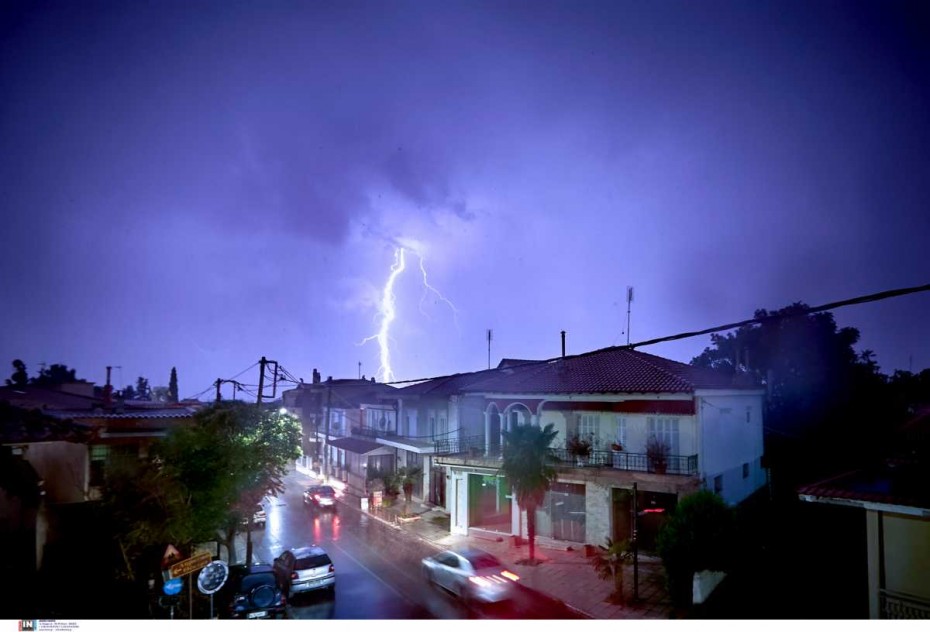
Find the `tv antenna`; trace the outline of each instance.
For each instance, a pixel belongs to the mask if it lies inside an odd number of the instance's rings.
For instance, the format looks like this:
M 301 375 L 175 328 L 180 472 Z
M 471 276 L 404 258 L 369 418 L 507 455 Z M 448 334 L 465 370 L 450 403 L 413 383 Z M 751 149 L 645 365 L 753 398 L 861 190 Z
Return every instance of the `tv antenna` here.
M 493 330 L 489 328 L 486 334 L 487 338 L 488 352 L 488 369 L 490 369 L 491 353 L 491 344 L 493 337 Z
M 630 326 L 631 304 L 633 301 L 633 286 L 627 286 L 627 301 L 628 305 L 627 316 L 627 322 L 626 333 L 627 339 L 626 341 L 628 346 L 630 343 Z

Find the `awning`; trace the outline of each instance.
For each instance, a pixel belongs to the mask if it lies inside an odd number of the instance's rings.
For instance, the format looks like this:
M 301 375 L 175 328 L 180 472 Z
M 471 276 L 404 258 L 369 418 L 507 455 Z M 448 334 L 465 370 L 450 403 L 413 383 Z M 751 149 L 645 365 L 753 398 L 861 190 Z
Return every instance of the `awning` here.
M 385 446 L 369 441 L 352 437 L 332 440 L 328 443 L 333 447 L 357 454 L 364 455 L 372 453 L 380 450 L 385 454 L 391 454 L 390 450 Z

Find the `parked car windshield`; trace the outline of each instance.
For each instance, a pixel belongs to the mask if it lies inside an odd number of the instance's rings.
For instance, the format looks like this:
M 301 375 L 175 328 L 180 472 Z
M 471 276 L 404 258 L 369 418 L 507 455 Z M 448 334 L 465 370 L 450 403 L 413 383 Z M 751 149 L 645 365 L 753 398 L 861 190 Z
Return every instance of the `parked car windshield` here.
M 305 570 L 331 564 L 331 560 L 325 553 L 321 555 L 314 555 L 303 558 L 297 558 L 295 566 L 296 570 Z

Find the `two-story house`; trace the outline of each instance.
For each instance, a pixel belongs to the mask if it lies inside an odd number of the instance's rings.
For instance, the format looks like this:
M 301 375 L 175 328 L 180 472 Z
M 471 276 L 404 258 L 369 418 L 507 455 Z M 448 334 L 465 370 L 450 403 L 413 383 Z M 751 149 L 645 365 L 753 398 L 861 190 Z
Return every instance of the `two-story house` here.
M 559 459 L 559 475 L 537 513 L 538 534 L 558 540 L 599 544 L 608 536 L 618 539 L 630 538 L 633 487 L 641 516 L 639 526 L 643 547 L 650 548 L 662 512 L 673 508 L 678 499 L 700 488 L 712 489 L 733 505 L 764 486 L 762 416 L 764 391 L 758 385 L 652 355 L 620 347 L 611 348 L 540 362 L 505 361 L 496 369 L 442 378 L 399 390 L 401 417 L 415 409 L 418 421 L 427 415 L 427 426 L 436 443 L 432 456 L 432 478 L 445 478 L 444 498 L 430 498 L 451 512 L 451 532 L 465 534 L 474 529 L 521 537 L 526 532 L 525 521 L 499 471 L 503 433 L 517 424 L 552 425 L 558 432 L 554 453 Z M 650 463 L 646 447 L 650 436 L 664 441 L 670 452 L 664 474 Z M 583 460 L 568 452 L 567 440 L 574 435 L 592 444 L 590 452 Z
M 330 377 L 323 381 L 315 368 L 312 382 L 281 393 L 284 409 L 300 418 L 303 430 L 303 450 L 310 462 L 303 466 L 342 482 L 353 495 L 365 496 L 372 471 L 393 472 L 396 468 L 396 447 L 379 441 L 379 437 L 389 440 L 398 436 L 396 389 L 373 379 L 334 379 Z

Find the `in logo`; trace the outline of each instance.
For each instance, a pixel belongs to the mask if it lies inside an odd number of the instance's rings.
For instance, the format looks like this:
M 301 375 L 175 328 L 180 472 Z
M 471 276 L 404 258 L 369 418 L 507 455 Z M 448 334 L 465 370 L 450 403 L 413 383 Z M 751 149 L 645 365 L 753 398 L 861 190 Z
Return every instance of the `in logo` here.
M 19 632 L 34 632 L 38 630 L 37 620 L 19 620 Z

